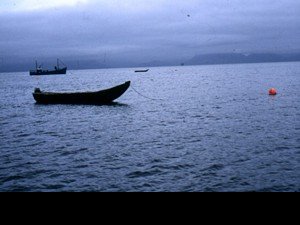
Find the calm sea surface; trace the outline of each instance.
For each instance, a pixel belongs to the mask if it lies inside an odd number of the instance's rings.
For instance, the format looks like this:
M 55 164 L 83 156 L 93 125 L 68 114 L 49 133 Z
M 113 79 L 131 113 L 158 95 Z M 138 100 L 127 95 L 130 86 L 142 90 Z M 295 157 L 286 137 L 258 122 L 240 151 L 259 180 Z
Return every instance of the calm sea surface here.
M 153 68 L 147 73 L 135 74 L 133 69 L 71 71 L 65 76 L 30 77 L 27 73 L 0 74 L 0 191 L 293 191 L 300 191 L 300 63 L 278 63 L 276 64 L 259 64 Z M 36 105 L 32 93 L 35 87 L 48 91 L 75 91 L 98 90 L 120 84 L 130 79 L 134 89 L 146 96 L 158 100 L 152 100 L 142 97 L 131 88 L 118 100 L 119 104 L 112 106 Z M 279 93 L 276 97 L 270 97 L 267 90 L 272 87 L 277 88 Z

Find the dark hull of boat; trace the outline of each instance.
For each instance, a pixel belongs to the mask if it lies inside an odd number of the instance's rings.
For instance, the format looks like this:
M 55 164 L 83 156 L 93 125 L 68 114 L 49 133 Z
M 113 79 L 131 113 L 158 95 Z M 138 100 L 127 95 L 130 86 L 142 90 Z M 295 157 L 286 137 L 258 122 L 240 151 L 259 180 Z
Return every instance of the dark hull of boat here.
M 145 70 L 137 70 L 134 72 L 139 73 L 145 73 L 149 71 L 149 69 Z
M 49 75 L 62 75 L 66 74 L 67 70 L 67 68 L 62 68 L 64 69 L 55 70 L 51 71 L 45 70 L 30 71 L 30 75 L 33 76 Z
M 60 93 L 38 92 L 34 92 L 33 95 L 34 98 L 38 104 L 69 104 L 92 105 L 103 105 L 110 104 L 115 100 L 120 97 L 127 91 L 130 86 L 130 81 L 128 81 L 128 82 L 110 89 L 100 91 L 96 92 L 74 93 Z

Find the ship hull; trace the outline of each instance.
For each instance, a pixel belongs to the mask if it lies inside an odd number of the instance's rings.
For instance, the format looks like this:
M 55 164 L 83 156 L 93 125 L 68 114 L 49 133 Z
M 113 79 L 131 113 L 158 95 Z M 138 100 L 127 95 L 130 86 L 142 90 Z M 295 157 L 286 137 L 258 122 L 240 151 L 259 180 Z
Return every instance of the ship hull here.
M 62 75 L 66 74 L 67 70 L 67 68 L 62 68 L 64 69 L 51 70 L 53 71 L 49 70 L 40 70 L 30 71 L 30 75 L 33 76 L 51 75 Z

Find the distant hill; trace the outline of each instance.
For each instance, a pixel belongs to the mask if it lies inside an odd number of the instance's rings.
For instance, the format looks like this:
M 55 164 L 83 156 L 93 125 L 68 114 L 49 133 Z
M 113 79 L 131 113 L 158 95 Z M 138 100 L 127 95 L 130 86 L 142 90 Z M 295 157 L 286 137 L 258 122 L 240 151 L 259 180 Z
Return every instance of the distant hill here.
M 230 54 L 217 54 L 197 55 L 192 58 L 185 63 L 187 65 L 197 65 L 218 64 L 227 64 L 248 63 L 255 63 L 276 62 L 285 62 L 300 61 L 300 53 L 296 54 L 266 54 L 268 53 L 260 54 L 244 54 L 234 53 Z
M 77 59 L 65 57 L 64 62 L 68 66 L 69 70 L 78 69 L 90 69 L 113 68 L 136 67 L 154 67 L 169 66 L 190 65 L 204 65 L 227 64 L 252 63 L 279 62 L 285 62 L 300 61 L 300 53 L 290 54 L 250 54 L 233 53 L 229 54 L 209 54 L 197 55 L 190 59 L 186 61 L 182 60 L 171 60 L 161 61 L 157 60 L 151 61 L 144 63 L 140 63 L 121 59 L 115 60 L 111 60 L 108 62 L 104 62 L 98 58 L 86 57 L 86 59 L 78 58 Z M 0 58 L 0 73 L 5 72 L 12 72 L 23 71 L 27 72 L 35 67 L 34 63 L 34 59 L 29 59 L 25 60 L 12 58 Z M 44 58 L 39 60 L 44 66 L 46 68 L 52 68 L 54 60 L 52 59 Z
M 140 64 L 139 66 L 142 67 L 159 67 L 168 65 L 171 63 L 168 63 L 160 61 L 156 60 L 158 61 L 152 61 L 145 63 Z

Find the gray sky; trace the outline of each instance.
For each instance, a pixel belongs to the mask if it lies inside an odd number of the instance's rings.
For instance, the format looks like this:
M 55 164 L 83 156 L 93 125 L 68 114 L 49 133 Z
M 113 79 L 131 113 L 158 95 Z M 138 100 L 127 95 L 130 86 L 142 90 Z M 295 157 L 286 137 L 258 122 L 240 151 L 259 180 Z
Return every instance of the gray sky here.
M 198 54 L 225 53 L 300 53 L 300 0 L 153 0 L 53 0 L 49 1 L 39 0 L 0 0 L 0 70 L 18 64 L 22 68 L 33 65 L 35 59 L 55 62 L 56 57 L 71 62 L 77 61 L 81 64 L 93 65 L 116 66 L 137 65 L 153 61 L 178 62 L 185 61 Z

